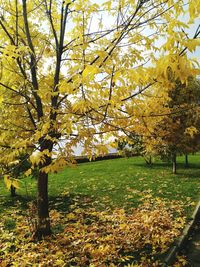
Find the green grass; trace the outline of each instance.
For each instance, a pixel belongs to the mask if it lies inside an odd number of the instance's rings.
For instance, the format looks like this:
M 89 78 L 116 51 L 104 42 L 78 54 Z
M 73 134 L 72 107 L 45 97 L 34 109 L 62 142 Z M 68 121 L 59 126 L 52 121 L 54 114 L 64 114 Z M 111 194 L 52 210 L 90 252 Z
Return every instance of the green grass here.
M 136 206 L 140 203 L 141 196 L 141 192 L 148 194 L 150 193 L 155 197 L 159 197 L 166 198 L 170 200 L 181 200 L 187 202 L 198 202 L 200 195 L 200 155 L 189 155 L 190 168 L 184 168 L 184 157 L 178 157 L 178 174 L 174 176 L 171 172 L 171 164 L 157 161 L 150 167 L 146 165 L 141 157 L 125 158 L 93 162 L 80 164 L 76 167 L 70 168 L 65 168 L 61 173 L 50 175 L 49 182 L 49 187 L 50 205 L 62 210 L 67 210 L 69 204 L 73 202 L 80 202 L 82 206 L 89 204 L 87 199 L 92 199 L 91 205 L 95 206 L 96 208 L 103 209 L 111 207 L 119 207 L 128 208 Z M 36 195 L 36 179 L 25 178 L 21 184 L 21 188 L 17 191 L 20 197 L 16 198 L 26 205 L 27 200 L 34 199 Z M 15 203 L 17 199 L 11 199 L 8 192 L 5 188 L 2 180 L 0 180 L 0 211 L 7 209 Z M 187 214 L 191 214 L 194 208 L 193 206 L 188 206 L 186 210 Z

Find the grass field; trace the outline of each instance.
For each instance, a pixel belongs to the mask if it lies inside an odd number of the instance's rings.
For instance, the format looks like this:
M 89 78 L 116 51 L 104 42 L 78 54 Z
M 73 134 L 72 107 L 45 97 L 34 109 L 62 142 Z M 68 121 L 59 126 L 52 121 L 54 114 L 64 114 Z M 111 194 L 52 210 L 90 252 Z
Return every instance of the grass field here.
M 142 158 L 138 157 L 128 158 L 121 158 L 80 164 L 72 168 L 66 168 L 59 174 L 49 175 L 49 195 L 52 236 L 37 243 L 33 242 L 34 227 L 36 220 L 36 209 L 32 202 L 28 206 L 29 200 L 36 200 L 36 180 L 30 177 L 22 180 L 20 189 L 17 190 L 18 196 L 14 198 L 10 198 L 10 194 L 6 189 L 1 178 L 0 183 L 0 241 L 0 265 L 5 266 L 20 266 L 22 262 L 27 266 L 81 266 L 85 267 L 92 266 L 96 267 L 103 266 L 118 266 L 122 267 L 133 266 L 141 267 L 148 266 L 162 266 L 163 257 L 171 245 L 180 234 L 186 222 L 185 217 L 189 218 L 200 196 L 200 155 L 189 156 L 190 162 L 190 168 L 184 168 L 184 161 L 182 157 L 178 158 L 178 174 L 173 176 L 170 164 L 159 162 L 155 162 L 152 167 L 147 166 Z M 180 258 L 181 263 L 186 258 Z M 185 266 L 178 264 L 173 266 Z
M 172 200 L 183 200 L 186 204 L 186 212 L 188 216 L 194 209 L 194 204 L 199 200 L 200 194 L 200 155 L 189 155 L 190 168 L 184 168 L 184 157 L 178 157 L 178 174 L 173 176 L 170 164 L 157 161 L 150 168 L 141 157 L 123 158 L 101 161 L 79 164 L 78 166 L 65 168 L 61 173 L 50 175 L 49 182 L 49 187 L 50 205 L 57 209 L 66 210 L 68 205 L 72 199 L 76 202 L 80 202 L 82 206 L 87 205 L 89 199 L 93 199 L 89 203 L 99 209 L 103 209 L 113 207 L 128 208 L 137 206 L 140 202 L 141 196 L 151 194 L 155 197 L 160 197 Z M 19 199 L 26 203 L 28 199 L 35 199 L 36 193 L 36 179 L 25 178 L 21 183 L 21 187 L 18 191 Z M 5 188 L 2 180 L 0 180 L 0 202 L 1 200 L 0 210 L 2 211 L 13 205 L 14 200 L 10 198 L 9 193 Z

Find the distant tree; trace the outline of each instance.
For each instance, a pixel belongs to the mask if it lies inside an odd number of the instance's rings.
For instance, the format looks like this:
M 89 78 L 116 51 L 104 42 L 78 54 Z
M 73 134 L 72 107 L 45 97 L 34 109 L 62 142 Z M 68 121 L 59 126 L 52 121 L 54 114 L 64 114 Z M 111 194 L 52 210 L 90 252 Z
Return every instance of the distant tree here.
M 163 119 L 156 126 L 154 130 L 154 134 L 155 138 L 159 138 L 161 142 L 161 150 L 157 149 L 158 154 L 162 154 L 165 150 L 166 155 L 170 155 L 173 165 L 173 173 L 176 173 L 177 167 L 176 158 L 177 154 L 187 154 L 198 151 L 200 143 L 200 123 L 200 112 L 199 104 L 200 96 L 200 85 L 199 81 L 193 78 L 188 78 L 188 84 L 183 84 L 179 81 L 176 82 L 175 88 L 171 89 L 168 94 L 169 96 L 169 100 L 167 104 L 169 108 L 169 114 L 163 117 Z
M 139 155 L 142 156 L 147 164 L 150 165 L 152 164 L 152 155 L 147 151 L 146 150 L 144 141 L 142 136 L 137 135 L 139 134 L 133 133 L 129 133 L 123 141 L 118 141 L 118 149 L 123 155 L 124 153 L 126 157 L 128 155 L 131 156 L 137 155 L 138 157 Z
M 171 83 L 171 88 L 167 88 L 164 94 L 156 89 L 150 93 L 144 94 L 142 98 L 138 100 L 138 107 L 141 111 L 135 118 L 134 124 L 132 123 L 123 130 L 125 134 L 122 144 L 129 147 L 133 153 L 135 152 L 143 156 L 148 164 L 151 164 L 152 157 L 158 156 L 163 160 L 172 161 L 173 169 L 173 173 L 176 173 L 177 167 L 176 158 L 178 154 L 184 154 L 186 159 L 186 166 L 188 163 L 188 154 L 198 151 L 200 147 L 200 84 L 199 80 L 192 77 L 189 77 L 185 83 L 181 83 L 179 79 L 175 83 Z

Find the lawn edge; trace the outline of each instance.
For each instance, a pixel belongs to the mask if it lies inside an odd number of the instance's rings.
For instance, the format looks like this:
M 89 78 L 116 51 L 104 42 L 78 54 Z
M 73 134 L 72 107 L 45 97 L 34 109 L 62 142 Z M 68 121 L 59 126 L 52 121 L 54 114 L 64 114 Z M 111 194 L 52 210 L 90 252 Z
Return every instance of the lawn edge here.
M 192 215 L 188 220 L 188 222 L 184 228 L 181 235 L 172 246 L 169 250 L 163 261 L 162 267 L 168 267 L 175 262 L 176 259 L 180 251 L 185 245 L 187 241 L 189 236 L 191 233 L 193 228 L 197 221 L 200 217 L 200 200 L 199 200 L 196 206 Z

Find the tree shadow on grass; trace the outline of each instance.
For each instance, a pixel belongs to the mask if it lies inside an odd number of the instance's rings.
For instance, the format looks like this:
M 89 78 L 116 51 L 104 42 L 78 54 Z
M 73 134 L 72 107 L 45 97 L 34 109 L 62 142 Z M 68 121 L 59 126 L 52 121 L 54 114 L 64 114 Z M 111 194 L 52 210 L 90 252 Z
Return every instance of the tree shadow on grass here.
M 72 196 L 68 195 L 66 196 L 50 196 L 49 199 L 49 206 L 50 210 L 53 209 L 55 209 L 61 212 L 67 212 L 69 209 L 70 205 L 73 205 L 73 201 L 74 203 Z
M 157 162 L 150 164 L 148 164 L 144 162 L 140 163 L 134 163 L 134 167 L 135 166 L 147 169 L 155 169 L 166 168 L 170 168 L 171 164 L 168 162 Z
M 8 195 L 4 196 L 1 196 L 0 201 L 0 214 L 6 211 L 6 210 L 8 211 L 13 208 L 20 209 L 22 212 L 28 208 L 28 203 L 29 203 L 34 200 L 33 197 L 26 197 L 19 195 L 14 196 L 16 197 L 11 197 L 8 192 Z
M 194 169 L 177 169 L 177 174 L 174 175 L 181 179 L 188 179 L 189 182 L 191 177 L 191 179 L 196 179 L 200 180 L 200 168 L 196 169 L 198 168 Z
M 93 200 L 90 196 L 81 194 L 68 194 L 70 195 L 58 196 L 50 196 L 49 199 L 49 205 L 50 209 L 55 209 L 60 212 L 66 212 L 70 211 L 70 213 L 73 209 L 82 208 L 87 208 L 92 207 L 94 201 Z
M 50 210 L 55 209 L 60 212 L 66 212 L 70 211 L 74 208 L 84 208 L 91 207 L 93 202 L 93 201 L 90 196 L 79 194 L 67 194 L 69 195 L 53 196 L 49 195 L 49 208 Z M 20 210 L 23 214 L 28 208 L 29 210 L 29 204 L 33 202 L 36 206 L 36 198 L 33 196 L 25 196 L 17 195 L 16 197 L 12 197 L 8 194 L 7 196 L 1 196 L 0 201 L 0 214 L 13 209 Z
M 135 163 L 134 166 L 140 167 L 146 169 L 162 169 L 160 170 L 167 169 L 171 169 L 172 167 L 172 163 L 170 162 L 155 162 L 150 165 L 151 164 L 141 163 Z M 177 170 L 186 170 L 184 171 L 188 170 L 190 171 L 195 170 L 197 170 L 195 169 L 200 170 L 200 164 L 194 163 L 189 163 L 189 166 L 187 167 L 186 168 L 185 163 L 177 163 Z

